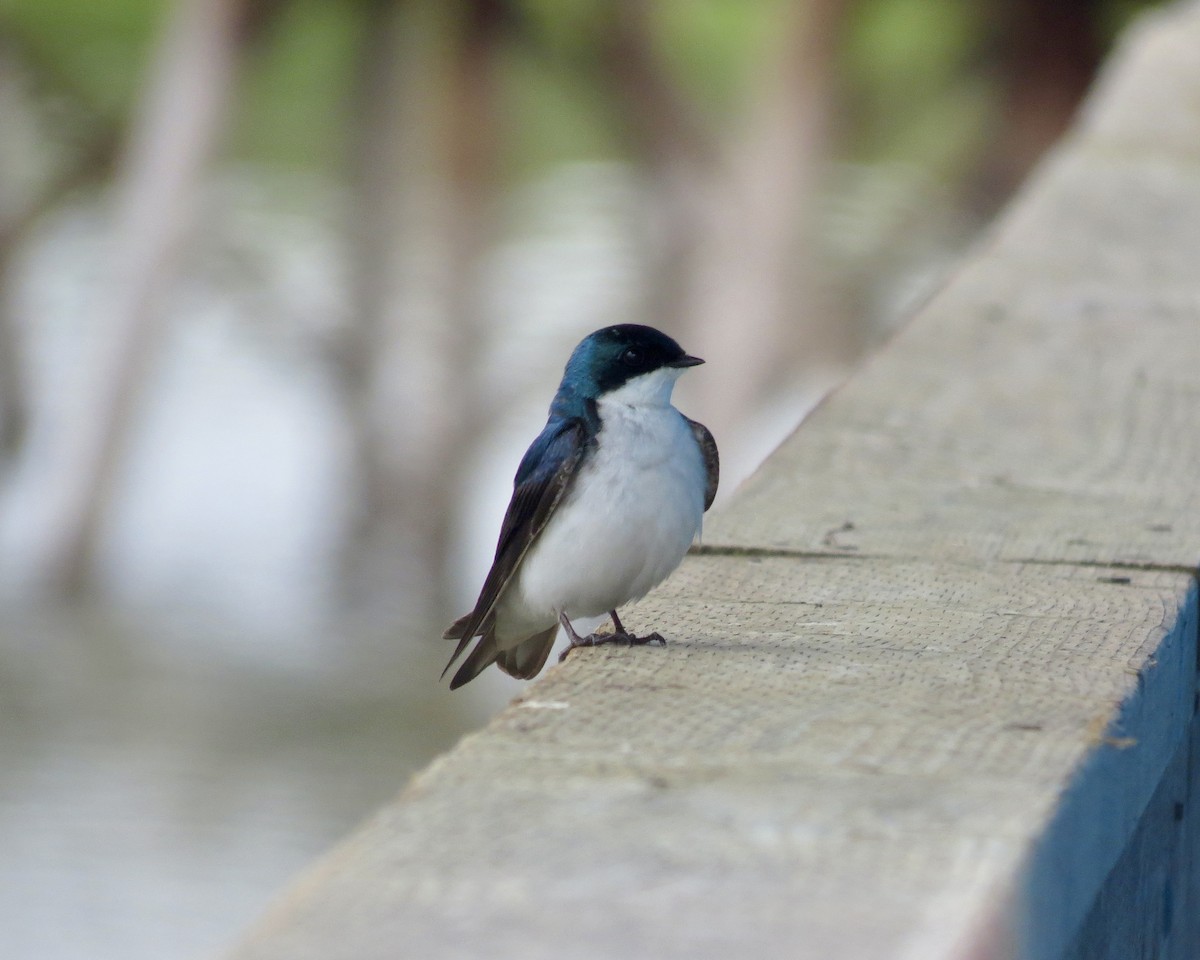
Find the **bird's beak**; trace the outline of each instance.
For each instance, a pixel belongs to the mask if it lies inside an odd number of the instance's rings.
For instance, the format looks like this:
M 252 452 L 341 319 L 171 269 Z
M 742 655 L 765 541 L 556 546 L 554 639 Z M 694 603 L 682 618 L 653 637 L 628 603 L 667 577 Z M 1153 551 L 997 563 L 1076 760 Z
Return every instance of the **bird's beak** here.
M 706 363 L 703 359 L 693 356 L 685 355 L 671 362 L 667 365 L 674 368 L 686 368 Z

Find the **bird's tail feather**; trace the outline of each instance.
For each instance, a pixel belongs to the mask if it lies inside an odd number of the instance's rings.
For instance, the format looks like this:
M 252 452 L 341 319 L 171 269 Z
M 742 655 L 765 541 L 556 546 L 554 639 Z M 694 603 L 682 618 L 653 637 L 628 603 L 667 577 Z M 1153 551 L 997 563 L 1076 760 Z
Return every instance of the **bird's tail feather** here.
M 558 625 L 526 639 L 514 647 L 502 650 L 497 647 L 493 623 L 488 623 L 478 643 L 455 674 L 450 684 L 450 689 L 454 690 L 471 680 L 493 663 L 497 663 L 506 673 L 519 679 L 527 679 L 533 676 L 542 668 L 552 646 Z
M 530 637 L 515 647 L 499 651 L 496 660 L 497 666 L 507 674 L 517 679 L 529 679 L 537 675 L 544 665 L 554 643 L 558 628 L 557 624 L 548 630 Z
M 474 614 L 474 610 L 459 618 L 444 631 L 443 635 L 443 639 L 463 639 L 466 630 Z
M 440 675 L 443 679 L 450 668 L 458 659 L 473 638 L 481 633 L 485 634 L 493 628 L 494 618 L 489 614 L 475 631 L 470 629 L 471 623 L 474 616 L 474 610 L 458 619 L 443 632 L 443 639 L 458 639 L 459 641 L 454 652 Z
M 450 689 L 454 690 L 473 679 L 488 666 L 496 660 L 499 653 L 496 645 L 494 624 L 489 624 L 474 648 L 456 672 L 450 683 Z M 469 641 L 468 637 L 460 641 L 458 653 Z

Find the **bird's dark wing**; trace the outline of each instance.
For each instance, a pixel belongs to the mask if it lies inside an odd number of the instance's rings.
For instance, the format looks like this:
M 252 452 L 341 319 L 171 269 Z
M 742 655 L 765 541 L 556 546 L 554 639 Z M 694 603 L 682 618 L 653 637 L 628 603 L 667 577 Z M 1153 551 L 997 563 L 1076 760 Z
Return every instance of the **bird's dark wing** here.
M 719 485 L 719 456 L 715 441 L 710 431 L 702 424 L 685 417 L 700 448 L 706 470 L 706 484 L 704 510 L 708 510 L 714 499 Z
M 563 419 L 553 418 L 527 451 L 518 469 L 514 482 L 514 491 L 502 524 L 494 561 L 471 613 L 455 622 L 443 635 L 448 639 L 459 639 L 459 644 L 442 674 L 455 662 L 472 639 L 484 629 L 485 623 L 528 549 L 536 539 L 568 490 L 581 464 L 591 448 L 587 440 L 588 435 L 584 421 L 578 418 Z

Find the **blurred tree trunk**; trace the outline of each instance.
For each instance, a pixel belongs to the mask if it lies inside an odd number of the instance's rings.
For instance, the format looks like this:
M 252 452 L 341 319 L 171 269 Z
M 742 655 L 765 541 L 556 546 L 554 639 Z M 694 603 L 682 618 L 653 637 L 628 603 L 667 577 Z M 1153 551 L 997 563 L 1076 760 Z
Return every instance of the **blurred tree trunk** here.
M 434 8 L 412 10 L 399 0 L 377 0 L 370 5 L 357 106 L 354 246 L 356 319 L 345 340 L 337 367 L 347 406 L 360 489 L 344 555 L 345 602 L 360 612 L 393 621 L 403 619 L 425 629 L 452 615 L 447 559 L 463 469 L 491 418 L 479 391 L 480 359 L 487 346 L 479 264 L 489 245 L 499 157 L 498 60 L 509 14 L 508 4 L 499 0 L 465 0 L 441 11 L 449 38 L 440 61 L 420 39 Z
M 29 414 L 21 358 L 21 348 L 14 315 L 10 305 L 9 281 L 12 275 L 11 262 L 21 234 L 17 231 L 3 230 L 0 234 L 0 462 L 16 457 L 27 430 Z
M 1030 0 L 999 0 L 991 5 L 992 36 L 991 47 L 992 70 L 997 74 L 1001 103 L 999 121 L 969 189 L 971 205 L 985 218 L 995 214 L 1043 155 L 1067 130 L 1100 65 L 1104 51 L 1100 29 L 1101 0 L 1058 0 L 1054 4 Z
M 86 586 L 101 527 L 114 492 L 114 476 L 129 437 L 145 375 L 163 328 L 162 297 L 176 273 L 186 231 L 194 216 L 204 167 L 211 155 L 224 121 L 250 9 L 250 0 L 179 0 L 170 11 L 117 177 L 110 289 L 97 319 L 107 327 L 90 370 L 84 406 L 76 413 L 61 444 L 55 486 L 47 491 L 49 531 L 40 565 L 41 583 L 56 593 L 76 593 Z
M 118 141 L 117 128 L 110 124 L 91 131 L 85 143 L 20 210 L 0 223 L 0 460 L 16 456 L 27 432 L 30 414 L 21 360 L 22 348 L 17 321 L 12 308 L 14 273 L 12 267 L 22 246 L 46 213 L 54 209 L 72 192 L 100 181 L 112 165 Z
M 708 394 L 697 410 L 718 436 L 731 436 L 761 402 L 772 382 L 803 359 L 848 362 L 858 350 L 856 338 L 839 311 L 824 308 L 807 271 L 809 222 L 829 150 L 829 118 L 835 60 L 848 0 L 815 0 L 791 6 L 755 85 L 744 128 L 716 133 L 706 128 L 693 106 L 664 72 L 655 48 L 645 0 L 621 0 L 603 51 L 605 63 L 635 144 L 658 179 L 665 238 L 657 289 L 651 293 L 649 317 L 687 336 L 688 348 L 703 356 L 719 357 L 723 371 L 720 391 Z
M 692 343 L 731 368 L 723 379 L 723 394 L 711 398 L 706 415 L 729 436 L 753 415 L 782 375 L 823 363 L 848 365 L 861 349 L 856 332 L 843 312 L 826 301 L 813 275 L 813 217 L 830 154 L 830 119 L 836 60 L 848 0 L 809 0 L 792 6 L 776 40 L 777 47 L 765 57 L 746 116 L 746 127 L 731 139 L 723 167 L 725 183 L 713 194 L 717 199 L 683 298 Z
M 425 601 L 422 583 L 425 574 L 414 537 L 409 537 L 409 512 L 421 508 L 402 481 L 403 450 L 418 441 L 423 399 L 411 366 L 421 356 L 432 362 L 429 350 L 413 343 L 422 324 L 412 291 L 414 251 L 410 248 L 415 224 L 423 223 L 430 194 L 417 195 L 413 183 L 424 178 L 420 169 L 429 130 L 427 93 L 434 84 L 431 74 L 437 51 L 426 35 L 435 31 L 428 7 L 403 0 L 371 0 L 366 4 L 358 75 L 353 102 L 350 162 L 354 199 L 348 233 L 350 242 L 352 317 L 336 347 L 334 369 L 345 411 L 357 488 L 342 558 L 343 603 L 368 621 L 400 619 L 410 604 Z
M 634 155 L 649 170 L 652 184 L 648 201 L 653 207 L 646 253 L 649 265 L 643 273 L 651 280 L 645 302 L 646 321 L 681 334 L 689 323 L 683 293 L 688 288 L 701 236 L 710 225 L 710 196 L 723 164 L 719 136 L 683 88 L 667 70 L 657 46 L 647 0 L 618 0 L 610 8 L 607 30 L 599 39 L 597 54 L 602 83 L 616 102 L 618 117 Z

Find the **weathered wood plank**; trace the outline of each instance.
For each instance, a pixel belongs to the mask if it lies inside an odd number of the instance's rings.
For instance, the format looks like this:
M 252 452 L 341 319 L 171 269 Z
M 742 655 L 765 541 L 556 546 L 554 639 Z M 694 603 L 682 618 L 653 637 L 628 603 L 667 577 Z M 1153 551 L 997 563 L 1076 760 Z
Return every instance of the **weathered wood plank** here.
M 1190 598 L 1180 609 L 1174 630 L 1159 644 L 1150 643 L 1141 653 L 1147 658 L 1136 676 L 1137 684 L 1121 701 L 1119 715 L 1106 728 L 1102 748 L 1091 750 L 1083 766 L 1076 770 L 1051 822 L 1041 832 L 1020 880 L 1024 900 L 1013 917 L 1021 933 L 1019 956 L 1036 960 L 1061 957 L 1100 895 L 1101 881 L 1118 868 L 1119 860 L 1135 842 L 1139 823 L 1154 815 L 1147 812 L 1151 798 L 1189 747 L 1189 731 L 1197 716 L 1197 604 L 1195 579 L 1188 577 Z M 1119 920 L 1137 923 L 1149 904 L 1144 898 L 1119 904 L 1131 916 Z M 1200 952 L 1200 943 L 1181 927 L 1174 945 Z M 1119 921 L 1116 909 L 1103 919 L 1111 924 Z
M 1172 760 L 1146 810 L 1133 837 L 1106 882 L 1064 960 L 1195 960 L 1200 937 L 1200 818 L 1191 812 L 1200 801 L 1200 717 L 1192 722 L 1189 735 Z
M 704 534 L 706 545 L 871 555 L 1062 561 L 1193 567 L 1200 563 L 1200 485 L 1194 482 L 1200 439 L 1195 420 L 1200 399 L 1195 373 L 1200 366 L 1200 289 L 1138 293 L 1053 284 L 989 261 L 967 271 L 867 369 L 868 375 L 835 395 L 748 481 L 731 507 L 716 517 Z M 1198 229 L 1193 250 L 1200 250 L 1200 164 L 1193 215 Z
M 1067 827 L 1054 851 L 1081 863 L 1080 883 L 1064 886 L 1046 872 L 1047 896 L 1028 918 L 1065 946 L 1121 849 L 1108 839 L 1131 832 L 1179 738 L 1175 714 L 1136 709 L 1141 698 L 1178 697 L 1195 662 L 1195 598 L 1190 577 L 1136 572 L 1127 585 L 1105 582 L 1111 571 L 1000 565 L 984 568 L 927 563 L 692 558 L 660 598 L 638 609 L 638 624 L 670 625 L 675 642 L 665 648 L 583 650 L 416 781 L 397 803 L 311 873 L 235 956 L 242 960 L 396 956 L 460 956 L 585 958 L 619 956 L 932 957 L 994 952 L 1023 933 L 997 912 L 1054 813 L 1064 774 L 1087 761 L 1093 769 L 1075 787 L 1082 832 Z M 1137 738 L 1138 747 L 1100 744 L 1125 703 L 1113 736 Z M 1127 791 L 1092 791 L 1095 780 L 1122 782 Z

